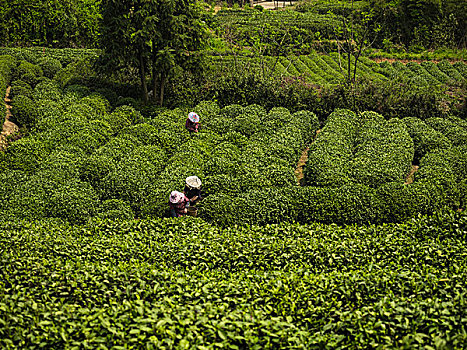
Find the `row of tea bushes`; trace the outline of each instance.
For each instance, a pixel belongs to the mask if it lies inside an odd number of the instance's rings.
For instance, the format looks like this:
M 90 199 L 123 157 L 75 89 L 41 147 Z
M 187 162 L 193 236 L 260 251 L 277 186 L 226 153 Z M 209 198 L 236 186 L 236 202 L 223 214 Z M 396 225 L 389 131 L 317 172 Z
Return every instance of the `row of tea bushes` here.
M 372 187 L 376 187 L 387 182 L 402 181 L 410 170 L 413 158 L 413 142 L 404 125 L 399 119 L 392 119 L 387 121 L 380 115 L 374 112 L 364 112 L 358 115 L 348 110 L 337 110 L 330 115 L 326 124 L 309 150 L 308 159 L 305 169 L 305 184 L 315 186 L 338 186 L 349 183 L 363 184 Z
M 354 182 L 375 188 L 387 182 L 402 181 L 409 172 L 411 168 L 414 155 L 414 147 L 413 142 L 410 136 L 407 132 L 404 124 L 398 119 L 392 119 L 387 121 L 380 115 L 374 112 L 364 112 L 359 115 L 359 123 L 358 130 L 353 150 L 353 156 L 349 166 L 350 176 Z
M 15 47 L 0 47 L 0 55 L 10 55 L 14 57 L 18 60 L 23 60 L 35 64 L 37 64 L 42 61 L 49 59 L 60 62 L 61 65 L 65 66 L 77 60 L 85 58 L 97 57 L 99 53 L 99 50 L 87 49 L 81 49 L 65 48 L 61 49 L 40 47 L 25 47 L 21 48 Z
M 364 113 L 359 121 L 367 125 L 364 133 L 358 128 L 357 116 L 351 112 L 341 110 L 333 113 L 310 149 L 306 175 L 315 174 L 322 174 L 320 186 L 313 185 L 302 188 L 284 188 L 271 191 L 261 190 L 244 192 L 234 198 L 221 194 L 211 196 L 203 202 L 200 215 L 208 220 L 223 225 L 262 223 L 260 224 L 276 223 L 284 221 L 305 223 L 316 222 L 347 224 L 374 222 L 399 222 L 421 214 L 429 214 L 444 207 L 456 209 L 467 207 L 467 150 L 465 144 L 454 147 L 447 137 L 421 120 L 412 118 L 385 121 L 379 116 L 373 113 Z M 404 176 L 408 171 L 414 148 L 418 151 L 414 159 L 420 166 L 412 184 L 404 184 Z M 394 147 L 398 150 L 392 158 L 394 163 L 384 163 L 384 155 L 388 148 L 376 145 L 385 140 L 396 143 Z M 352 178 L 349 174 L 355 157 L 362 159 L 369 148 L 366 164 L 359 163 L 358 173 L 364 175 Z M 460 135 L 464 125 L 460 119 L 451 118 L 447 124 L 456 122 L 454 130 Z M 397 164 L 393 167 L 400 172 L 391 169 L 391 164 Z M 361 140 L 353 145 L 352 141 Z M 413 140 L 407 134 L 413 135 Z
M 284 222 L 297 222 L 302 224 L 315 222 L 343 224 L 360 224 L 371 223 L 400 222 L 422 214 L 430 214 L 445 207 L 458 208 L 465 207 L 467 199 L 465 180 L 462 186 L 456 186 L 456 191 L 451 190 L 452 185 L 429 180 L 416 182 L 410 185 L 405 185 L 400 182 L 389 182 L 378 187 L 377 189 L 360 184 L 349 184 L 336 187 L 315 187 L 311 186 L 279 189 L 269 189 L 249 191 L 233 197 L 222 194 L 211 195 L 202 202 L 199 215 L 209 221 L 223 226 L 279 223 Z
M 347 110 L 335 110 L 328 118 L 326 122 L 326 126 L 322 128 L 314 143 L 310 147 L 308 154 L 308 159 L 304 171 L 305 182 L 307 185 L 322 186 L 338 186 L 349 182 L 349 171 L 348 167 L 353 157 L 353 147 L 356 136 L 358 121 L 357 116 L 354 112 Z
M 432 217 L 420 217 L 403 224 L 339 227 L 335 225 L 279 225 L 219 228 L 197 219 L 167 219 L 123 221 L 96 221 L 83 226 L 70 226 L 56 221 L 36 222 L 26 221 L 4 223 L 0 230 L 2 257 L 0 261 L 0 347 L 5 349 L 28 348 L 143 348 L 147 349 L 226 348 L 296 349 L 329 348 L 461 348 L 467 343 L 465 323 L 467 292 L 466 248 L 467 218 L 465 213 L 446 212 Z
M 440 132 L 434 129 L 426 123 L 418 118 L 412 117 L 407 117 L 402 119 L 406 126 L 408 132 L 414 143 L 414 163 L 418 164 L 421 158 L 422 158 L 428 153 L 439 148 L 450 148 L 452 145 L 448 138 Z

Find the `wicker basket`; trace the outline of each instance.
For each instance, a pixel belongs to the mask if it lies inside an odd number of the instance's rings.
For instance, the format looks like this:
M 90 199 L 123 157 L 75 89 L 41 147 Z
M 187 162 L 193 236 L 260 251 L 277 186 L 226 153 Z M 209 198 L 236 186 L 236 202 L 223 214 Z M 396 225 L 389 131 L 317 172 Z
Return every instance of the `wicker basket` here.
M 196 217 L 197 215 L 198 208 L 190 206 L 190 207 L 187 208 L 187 215 L 191 216 Z

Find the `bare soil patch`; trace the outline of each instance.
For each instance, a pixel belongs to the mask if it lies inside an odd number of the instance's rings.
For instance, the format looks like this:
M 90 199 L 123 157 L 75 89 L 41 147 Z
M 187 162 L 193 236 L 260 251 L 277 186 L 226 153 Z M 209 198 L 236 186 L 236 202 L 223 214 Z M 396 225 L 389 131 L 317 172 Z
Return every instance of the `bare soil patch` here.
M 4 150 L 7 146 L 8 142 L 8 136 L 12 135 L 18 132 L 19 131 L 19 127 L 10 120 L 11 116 L 12 116 L 11 112 L 11 108 L 9 95 L 10 89 L 12 87 L 9 86 L 6 91 L 6 95 L 5 96 L 4 101 L 6 108 L 6 112 L 5 121 L 3 125 L 2 130 L 0 134 L 0 150 Z
M 414 175 L 417 170 L 418 172 L 419 166 L 416 165 L 412 165 L 412 169 L 411 170 L 407 176 L 404 184 L 412 184 L 414 180 Z
M 309 146 L 304 149 L 298 162 L 295 170 L 294 173 L 297 180 L 297 184 L 301 186 L 305 185 L 304 184 L 304 176 L 303 169 L 308 159 L 308 156 Z M 321 130 L 317 130 L 316 134 L 313 141 L 314 143 L 314 141 Z

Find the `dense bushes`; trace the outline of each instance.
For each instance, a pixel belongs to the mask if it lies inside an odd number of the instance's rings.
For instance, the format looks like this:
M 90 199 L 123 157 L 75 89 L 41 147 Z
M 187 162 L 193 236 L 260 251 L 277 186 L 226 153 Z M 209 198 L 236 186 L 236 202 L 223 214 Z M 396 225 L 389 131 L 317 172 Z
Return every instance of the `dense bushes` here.
M 173 348 L 218 346 L 261 349 L 340 347 L 354 348 L 389 347 L 443 347 L 462 348 L 466 340 L 463 319 L 466 302 L 465 236 L 467 221 L 465 213 L 444 212 L 431 217 L 417 217 L 403 224 L 378 226 L 294 225 L 289 224 L 220 228 L 197 219 L 155 220 L 97 220 L 81 226 L 71 226 L 57 220 L 11 221 L 0 225 L 2 283 L 0 287 L 0 316 L 4 324 L 0 329 L 0 346 L 4 348 L 32 348 L 39 344 L 52 348 L 78 347 L 85 343 L 90 347 L 122 347 Z M 124 202 L 105 202 L 105 209 L 118 208 L 125 208 Z
M 372 187 L 376 187 L 386 182 L 402 180 L 409 171 L 413 157 L 413 141 L 405 130 L 405 126 L 399 120 L 393 119 L 385 121 L 383 117 L 373 112 L 366 112 L 356 115 L 352 111 L 340 110 L 331 114 L 326 125 L 322 130 L 314 144 L 310 148 L 307 164 L 305 170 L 305 184 L 319 186 L 338 186 L 351 182 L 362 184 Z
M 405 124 L 410 135 L 414 143 L 414 163 L 418 164 L 420 160 L 425 154 L 438 148 L 447 148 L 451 147 L 451 142 L 447 138 L 447 137 L 440 132 L 435 130 L 423 121 L 417 118 L 411 117 L 407 117 L 402 120 Z

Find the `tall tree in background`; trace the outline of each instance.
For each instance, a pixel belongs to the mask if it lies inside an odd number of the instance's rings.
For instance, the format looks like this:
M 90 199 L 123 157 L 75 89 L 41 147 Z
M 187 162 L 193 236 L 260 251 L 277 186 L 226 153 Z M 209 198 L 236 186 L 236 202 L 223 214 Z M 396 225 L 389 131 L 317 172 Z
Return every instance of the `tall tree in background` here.
M 189 69 L 197 69 L 199 61 L 199 56 L 197 52 L 203 45 L 206 30 L 201 18 L 201 8 L 195 1 L 183 0 L 102 0 L 101 6 L 102 14 L 102 43 L 103 53 L 101 58 L 107 70 L 111 72 L 123 68 L 136 68 L 139 73 L 143 99 L 148 102 L 148 78 L 154 93 L 154 98 L 162 105 L 164 101 L 164 92 L 166 85 L 176 68 Z

